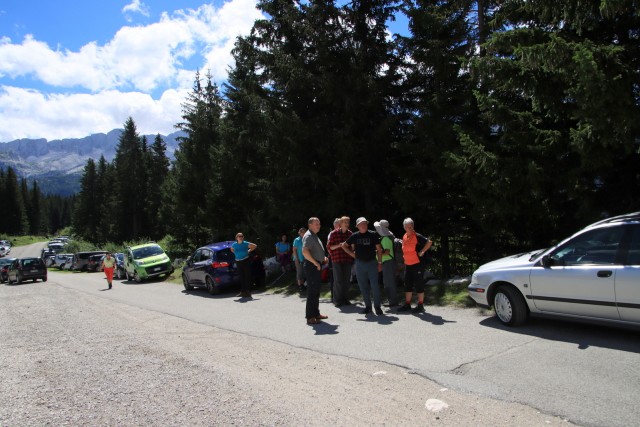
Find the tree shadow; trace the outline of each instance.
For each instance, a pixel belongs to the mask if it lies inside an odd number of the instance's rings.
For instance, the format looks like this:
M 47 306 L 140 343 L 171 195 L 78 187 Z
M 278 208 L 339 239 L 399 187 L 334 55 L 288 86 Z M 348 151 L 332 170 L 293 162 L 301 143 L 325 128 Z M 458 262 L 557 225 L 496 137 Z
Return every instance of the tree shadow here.
M 638 336 L 638 327 L 618 325 L 607 325 L 596 322 L 587 322 L 574 320 L 539 317 L 531 317 L 526 324 L 516 327 L 507 326 L 501 323 L 495 315 L 481 321 L 479 325 L 513 333 L 536 337 L 548 340 L 575 344 L 578 349 L 584 350 L 591 347 L 605 348 L 640 354 L 640 340 Z

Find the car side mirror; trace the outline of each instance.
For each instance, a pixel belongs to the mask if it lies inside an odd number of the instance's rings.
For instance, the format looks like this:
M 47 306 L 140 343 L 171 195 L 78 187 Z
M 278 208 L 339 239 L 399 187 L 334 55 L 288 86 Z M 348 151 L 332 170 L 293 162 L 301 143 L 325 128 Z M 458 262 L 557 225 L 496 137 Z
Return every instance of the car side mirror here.
M 185 263 L 187 266 L 191 265 L 192 261 L 192 257 L 190 256 L 186 259 Z
M 554 265 L 554 260 L 548 255 L 544 255 L 541 260 L 542 267 L 549 268 L 553 265 Z

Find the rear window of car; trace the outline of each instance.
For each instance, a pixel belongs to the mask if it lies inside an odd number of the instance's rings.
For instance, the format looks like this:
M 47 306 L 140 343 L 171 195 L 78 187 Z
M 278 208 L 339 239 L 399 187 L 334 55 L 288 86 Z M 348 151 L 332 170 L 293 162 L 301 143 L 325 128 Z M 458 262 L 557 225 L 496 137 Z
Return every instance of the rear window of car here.
M 231 264 L 235 261 L 235 257 L 232 251 L 228 248 L 226 249 L 222 249 L 216 252 L 215 255 L 217 261 L 220 262 L 227 262 Z
M 23 267 L 40 267 L 44 266 L 42 259 L 36 258 L 32 258 L 28 259 L 23 259 L 22 262 Z

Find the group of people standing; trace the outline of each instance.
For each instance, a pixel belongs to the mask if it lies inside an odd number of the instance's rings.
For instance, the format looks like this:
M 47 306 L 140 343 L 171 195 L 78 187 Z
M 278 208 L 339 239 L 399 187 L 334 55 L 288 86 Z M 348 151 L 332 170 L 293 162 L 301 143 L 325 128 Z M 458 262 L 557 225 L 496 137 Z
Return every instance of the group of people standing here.
M 383 283 L 390 307 L 399 305 L 398 312 L 424 312 L 424 265 L 422 258 L 432 245 L 431 239 L 415 232 L 414 221 L 407 217 L 403 222 L 405 233 L 402 239 L 401 249 L 405 267 L 404 276 L 405 300 L 403 304 L 399 303 L 396 282 L 397 258 L 400 254 L 396 253 L 395 237 L 389 228 L 389 221 L 381 220 L 374 223 L 375 231 L 369 230 L 369 220 L 360 216 L 356 221 L 357 232 L 350 231 L 350 217 L 335 218 L 333 230 L 329 234 L 325 248 L 318 234 L 321 228 L 321 223 L 318 217 L 309 218 L 307 228 L 303 227 L 298 230 L 298 236 L 291 247 L 284 234 L 276 245 L 276 256 L 285 272 L 292 259 L 296 269 L 296 280 L 300 289 L 304 289 L 306 280 L 307 296 L 305 315 L 308 325 L 316 324 L 329 317 L 319 312 L 319 299 L 323 266 L 331 261 L 333 273 L 332 299 L 336 307 L 351 305 L 348 295 L 354 263 L 357 282 L 362 295 L 365 306 L 361 313 L 366 315 L 375 312 L 376 315 L 383 315 L 381 290 L 378 281 L 379 273 L 382 273 Z M 257 248 L 255 244 L 244 241 L 243 233 L 238 233 L 231 249 L 235 253 L 237 267 L 240 273 L 242 286 L 241 296 L 250 298 L 250 273 L 248 259 L 249 253 Z M 414 291 L 417 295 L 417 305 L 412 308 L 412 299 Z
M 367 218 L 359 217 L 356 221 L 357 232 L 352 232 L 349 228 L 351 218 L 344 216 L 334 221 L 334 229 L 328 234 L 327 247 L 333 270 L 333 302 L 336 307 L 351 304 L 348 297 L 352 266 L 355 262 L 356 277 L 365 306 L 361 313 L 365 315 L 374 312 L 378 315 L 383 315 L 381 290 L 378 281 L 378 276 L 381 271 L 390 307 L 398 304 L 396 282 L 397 263 L 394 246 L 395 237 L 389 229 L 389 221 L 383 220 L 374 223 L 377 232 L 370 230 Z M 424 312 L 424 265 L 422 258 L 432 245 L 432 240 L 414 231 L 414 222 L 410 217 L 403 220 L 404 234 L 401 248 L 405 266 L 404 280 L 405 292 L 405 302 L 398 308 L 399 312 Z M 313 217 L 308 222 L 309 228 L 301 238 L 301 254 L 304 259 L 303 268 L 308 286 L 307 291 L 306 320 L 308 324 L 316 324 L 328 317 L 319 313 L 320 272 L 323 264 L 328 261 L 324 248 L 317 234 L 320 229 L 320 219 Z M 414 290 L 417 295 L 417 305 L 412 308 L 411 303 Z

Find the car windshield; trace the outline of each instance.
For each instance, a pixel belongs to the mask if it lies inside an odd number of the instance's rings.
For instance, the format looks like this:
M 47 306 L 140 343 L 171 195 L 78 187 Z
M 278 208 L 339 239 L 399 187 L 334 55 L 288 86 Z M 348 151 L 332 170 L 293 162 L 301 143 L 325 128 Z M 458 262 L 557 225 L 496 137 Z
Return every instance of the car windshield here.
M 137 260 L 137 259 L 141 259 L 163 254 L 164 252 L 160 246 L 155 245 L 153 246 L 148 246 L 133 250 L 133 258 Z
M 16 258 L 1 258 L 0 261 L 0 265 L 7 265 L 12 263 L 15 259 Z

